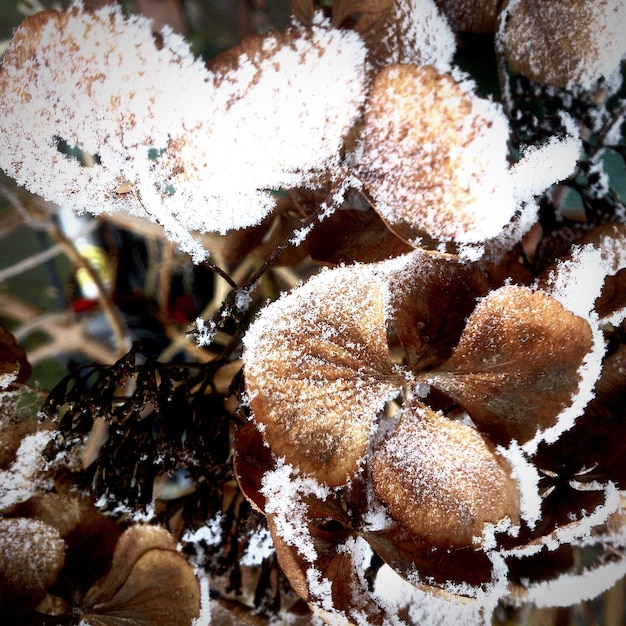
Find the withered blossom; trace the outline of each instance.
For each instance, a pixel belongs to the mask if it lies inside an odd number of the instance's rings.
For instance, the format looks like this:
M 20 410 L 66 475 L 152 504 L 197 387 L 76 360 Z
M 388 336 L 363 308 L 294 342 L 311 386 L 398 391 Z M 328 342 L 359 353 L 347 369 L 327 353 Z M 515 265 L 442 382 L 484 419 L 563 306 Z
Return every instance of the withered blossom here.
M 614 374 L 619 353 L 607 358 L 606 378 L 600 378 L 604 345 L 594 304 L 604 280 L 624 268 L 623 229 L 617 227 L 600 237 L 604 251 L 583 243 L 541 283 L 546 287 L 501 284 L 487 265 L 464 263 L 449 255 L 416 251 L 391 261 L 327 270 L 265 309 L 245 337 L 244 366 L 254 422 L 243 430 L 237 442 L 236 470 L 243 490 L 266 515 L 280 561 L 296 590 L 323 616 L 342 615 L 353 621 L 361 611 L 373 624 L 389 619 L 394 609 L 368 590 L 360 572 L 360 560 L 372 551 L 409 582 L 472 599 L 486 617 L 499 599 L 541 598 L 548 582 L 574 573 L 573 549 L 586 545 L 604 546 L 605 554 L 588 567 L 592 578 L 596 567 L 613 581 L 624 568 L 611 566 L 610 552 L 624 543 L 618 461 L 622 443 L 602 440 L 605 461 L 586 453 L 557 462 L 574 445 L 587 446 L 579 437 L 605 438 L 608 434 L 604 422 L 591 418 L 614 394 L 623 395 L 624 381 Z M 581 297 L 570 279 L 572 270 L 600 280 L 598 288 Z M 611 308 L 614 320 L 624 318 L 624 307 Z
M 126 18 L 118 5 L 109 5 L 92 12 L 77 4 L 62 12 L 48 10 L 26 19 L 18 28 L 4 56 L 0 77 L 0 109 L 5 124 L 0 137 L 2 168 L 32 191 L 80 212 L 125 211 L 149 217 L 160 223 L 168 234 L 201 260 L 206 254 L 188 232 L 194 230 L 223 232 L 256 224 L 271 211 L 275 203 L 268 189 L 310 185 L 338 161 L 343 138 L 361 111 L 365 85 L 365 46 L 355 32 L 334 30 L 318 14 L 308 28 L 298 25 L 247 40 L 212 63 L 210 70 L 194 58 L 185 40 L 168 30 L 153 36 L 150 20 L 137 16 Z M 61 152 L 61 142 L 90 156 L 87 165 Z

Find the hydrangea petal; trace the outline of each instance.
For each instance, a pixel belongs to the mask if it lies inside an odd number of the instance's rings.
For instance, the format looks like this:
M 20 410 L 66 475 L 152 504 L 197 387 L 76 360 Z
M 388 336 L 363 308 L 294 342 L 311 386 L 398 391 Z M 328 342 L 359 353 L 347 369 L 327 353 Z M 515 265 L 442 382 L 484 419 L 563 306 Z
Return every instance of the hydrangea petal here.
M 394 370 L 389 357 L 386 335 L 383 288 L 369 266 L 353 266 L 323 272 L 278 301 L 266 307 L 245 336 L 243 357 L 247 388 L 255 419 L 262 424 L 265 439 L 275 453 L 300 469 L 331 485 L 341 485 L 356 472 L 365 453 L 375 417 L 402 384 L 403 378 Z
M 375 79 L 367 102 L 359 176 L 373 198 L 375 207 L 393 230 L 410 243 L 432 240 L 462 243 L 476 243 L 497 235 L 510 219 L 515 208 L 507 161 L 507 119 L 493 103 L 479 98 L 460 86 L 450 75 L 440 73 L 430 66 L 397 65 L 383 69 Z
M 403 412 L 396 430 L 374 453 L 372 464 L 372 481 L 377 494 L 395 519 L 425 541 L 439 547 L 479 545 L 486 524 L 496 525 L 507 517 L 516 524 L 519 518 L 519 493 L 508 462 L 495 451 L 495 447 L 472 427 L 449 419 L 419 404 L 415 404 Z
M 513 438 L 521 443 L 530 441 L 540 432 L 555 426 L 561 411 L 570 405 L 581 380 L 580 368 L 593 346 L 592 332 L 588 322 L 567 310 L 556 300 L 542 293 L 521 287 L 507 286 L 492 292 L 480 302 L 469 319 L 452 357 L 441 367 L 426 376 L 428 382 L 444 391 L 461 404 L 481 430 L 487 433 L 495 441 L 507 446 Z

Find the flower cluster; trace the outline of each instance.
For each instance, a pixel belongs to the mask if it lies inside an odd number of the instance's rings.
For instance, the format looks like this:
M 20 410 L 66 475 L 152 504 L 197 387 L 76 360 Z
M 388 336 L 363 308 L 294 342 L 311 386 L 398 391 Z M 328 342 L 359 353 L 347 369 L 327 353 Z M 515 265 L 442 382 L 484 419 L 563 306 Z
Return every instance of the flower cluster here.
M 45 11 L 23 21 L 6 51 L 0 71 L 0 167 L 31 190 L 79 212 L 126 211 L 153 219 L 197 262 L 208 257 L 195 232 L 226 233 L 227 259 L 238 260 L 252 249 L 269 257 L 245 285 L 229 279 L 232 290 L 202 339 L 209 345 L 228 317 L 237 327 L 227 358 L 240 349 L 246 391 L 239 400 L 251 419 L 234 435 L 234 470 L 241 491 L 265 517 L 278 559 L 294 590 L 328 623 L 377 624 L 488 620 L 497 603 L 569 604 L 595 595 L 626 573 L 624 369 L 626 234 L 623 203 L 608 185 L 601 158 L 604 148 L 626 155 L 619 132 L 626 106 L 618 102 L 613 120 L 604 104 L 620 98 L 624 1 L 337 0 L 319 11 L 312 0 L 292 1 L 293 19 L 286 28 L 249 38 L 204 64 L 194 58 L 184 40 L 167 29 L 155 34 L 146 19 L 125 16 L 116 5 L 90 12 L 77 2 L 63 12 Z M 81 598 L 86 620 L 121 596 L 144 593 L 138 579 L 154 563 L 182 578 L 188 599 L 181 623 L 197 614 L 198 583 L 165 534 L 121 537 L 108 574 Z M 455 64 L 455 30 L 493 32 L 503 103 L 480 96 L 473 81 Z M 262 275 L 277 259 L 294 265 L 306 255 L 329 267 L 264 307 L 247 329 L 247 310 Z M 553 98 L 558 108 L 542 121 L 516 105 L 524 80 Z M 556 233 L 570 193 L 576 192 L 588 216 L 587 223 L 535 245 L 549 225 Z M 56 531 L 37 527 L 55 558 L 36 594 L 41 594 L 62 568 L 63 541 Z M 184 394 L 219 392 L 211 377 L 176 386 Z M 577 46 L 554 46 L 573 18 Z M 162 373 L 149 379 L 159 393 L 171 392 Z M 5 537 L 20 527 L 14 519 L 2 519 Z M 173 429 L 186 446 L 195 430 Z M 137 403 L 131 414 L 142 421 L 147 404 Z M 595 32 L 614 35 L 604 51 Z M 208 426 L 192 445 L 206 447 Z M 159 594 L 150 597 L 152 611 L 164 605 Z M 112 397 L 119 380 L 105 380 Z

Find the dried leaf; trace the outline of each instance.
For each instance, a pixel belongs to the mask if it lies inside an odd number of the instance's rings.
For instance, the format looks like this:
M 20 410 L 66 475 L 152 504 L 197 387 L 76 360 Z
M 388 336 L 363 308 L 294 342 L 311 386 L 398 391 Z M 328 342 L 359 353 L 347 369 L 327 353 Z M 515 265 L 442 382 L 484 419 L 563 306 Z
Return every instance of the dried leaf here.
M 501 34 L 505 58 L 512 69 L 540 83 L 563 88 L 571 88 L 578 85 L 588 88 L 601 76 L 609 76 L 617 67 L 626 50 L 626 42 L 623 35 L 626 29 L 626 4 L 621 0 L 572 0 L 565 2 L 558 0 L 524 0 L 508 3 L 506 10 L 506 19 L 502 21 L 504 28 Z
M 358 173 L 374 202 L 374 206 L 393 231 L 410 243 L 419 243 L 422 239 L 463 243 L 482 241 L 499 233 L 512 214 L 514 207 L 512 192 L 507 172 L 507 123 L 503 115 L 494 105 L 465 91 L 448 75 L 441 74 L 431 67 L 400 65 L 387 68 L 376 77 L 368 100 L 363 135 L 363 154 Z
M 626 345 L 621 345 L 614 353 L 605 358 L 601 376 L 594 389 L 594 397 L 571 429 L 561 435 L 557 441 L 551 444 L 541 443 L 533 460 L 538 467 L 573 477 L 583 469 L 589 471 L 575 480 L 584 481 L 597 481 L 602 484 L 612 481 L 622 489 L 626 488 L 626 467 L 623 461 L 626 456 L 626 419 L 622 408 L 626 405 Z M 591 510 L 588 506 L 584 506 L 585 510 Z
M 360 568 L 368 548 L 357 530 L 366 525 L 361 516 L 366 513 L 366 486 L 357 478 L 346 489 L 336 493 L 329 493 L 323 497 L 319 494 L 296 492 L 290 495 L 289 505 L 303 512 L 301 521 L 288 516 L 288 522 L 298 524 L 298 540 L 284 533 L 287 511 L 279 509 L 268 514 L 267 519 L 279 562 L 294 588 L 310 605 L 315 612 L 323 610 L 326 620 L 348 619 L 356 624 L 357 616 L 367 616 L 367 623 L 376 624 L 383 622 L 385 612 L 373 599 L 368 589 Z M 306 543 L 309 547 L 308 553 L 303 554 L 302 546 Z
M 342 484 L 355 474 L 364 455 L 373 421 L 402 380 L 393 370 L 387 347 L 382 287 L 366 266 L 339 268 L 319 275 L 286 297 L 266 307 L 245 336 L 244 365 L 246 384 L 255 418 L 263 427 L 263 436 L 275 454 L 304 471 L 331 485 Z
M 109 573 L 89 590 L 84 600 L 85 606 L 90 607 L 98 603 L 105 602 L 115 595 L 123 585 L 138 560 L 147 552 L 154 549 L 171 550 L 175 551 L 177 544 L 173 537 L 164 529 L 160 527 L 136 524 L 130 527 L 119 537 L 113 556 Z
M 25 615 L 36 607 L 45 595 L 48 589 L 55 581 L 65 561 L 65 544 L 56 529 L 40 521 L 23 518 L 0 519 L 0 612 L 4 619 L 13 620 Z
M 144 553 L 136 562 L 122 586 L 113 597 L 101 602 L 98 596 L 92 598 L 82 619 L 92 626 L 127 626 L 131 624 L 144 624 L 148 626 L 160 626 L 165 623 L 172 626 L 189 626 L 198 615 L 200 610 L 200 598 L 198 582 L 191 567 L 184 557 L 175 551 L 155 548 Z
M 183 556 L 176 551 L 176 541 L 162 528 L 136 525 L 131 527 L 121 536 L 115 551 L 110 572 L 103 581 L 92 588 L 85 598 L 83 605 L 83 619 L 93 626 L 123 626 L 139 623 L 149 626 L 158 626 L 164 623 L 174 626 L 188 626 L 198 616 L 200 609 L 200 592 L 199 585 L 192 568 Z
M 333 5 L 332 22 L 334 27 L 338 28 L 350 16 L 355 15 L 357 19 L 355 26 L 356 32 L 364 32 L 376 22 L 383 19 L 390 9 L 396 0 L 334 0 Z
M 315 10 L 314 4 L 314 0 L 290 0 L 290 10 L 295 19 L 304 25 L 310 25 L 312 22 Z
M 378 13 L 363 13 L 355 26 L 361 32 L 369 51 L 368 59 L 372 66 L 374 75 L 387 66 L 398 64 L 432 65 L 443 71 L 449 70 L 456 47 L 455 37 L 446 19 L 441 13 L 433 0 L 394 0 L 386 11 Z
M 253 506 L 263 514 L 265 510 L 265 497 L 261 492 L 263 474 L 274 466 L 271 450 L 263 440 L 262 436 L 255 424 L 247 423 L 236 431 L 234 442 L 234 452 L 233 463 L 235 476 L 242 492 Z
M 448 394 L 463 406 L 480 429 L 498 443 L 507 444 L 513 439 L 523 443 L 533 439 L 538 432 L 556 426 L 560 412 L 570 405 L 580 382 L 582 361 L 592 348 L 592 333 L 587 321 L 569 312 L 557 300 L 526 288 L 509 286 L 491 292 L 475 309 L 450 360 L 427 376 L 427 381 Z
M 401 525 L 397 523 L 378 531 L 366 531 L 363 536 L 382 559 L 400 575 L 409 580 L 414 579 L 417 571 L 421 580 L 428 581 L 429 585 L 436 589 L 445 589 L 456 583 L 464 586 L 466 592 L 471 593 L 471 588 L 479 588 L 489 582 L 493 575 L 493 565 L 484 551 L 475 550 L 473 546 L 459 547 L 452 550 L 445 548 L 438 548 L 417 536 Z
M 307 240 L 308 247 L 311 257 L 317 261 L 337 265 L 343 263 L 352 263 L 356 262 L 367 263 L 380 261 L 405 254 L 413 250 L 410 246 L 393 234 L 375 212 L 369 211 L 342 209 L 334 213 L 316 226 Z
M 480 545 L 485 524 L 497 524 L 506 518 L 517 524 L 520 510 L 519 494 L 516 483 L 511 477 L 511 468 L 506 460 L 496 452 L 494 446 L 477 431 L 469 426 L 449 419 L 417 403 L 403 411 L 397 429 L 374 453 L 372 464 L 372 481 L 377 494 L 394 518 L 420 539 L 434 546 L 443 547 Z

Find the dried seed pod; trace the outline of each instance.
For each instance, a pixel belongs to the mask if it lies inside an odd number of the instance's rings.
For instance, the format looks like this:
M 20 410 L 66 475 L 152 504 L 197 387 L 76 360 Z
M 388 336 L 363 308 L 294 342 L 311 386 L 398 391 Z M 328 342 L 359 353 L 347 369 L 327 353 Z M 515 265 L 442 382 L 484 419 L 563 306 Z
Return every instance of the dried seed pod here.
M 599 78 L 611 74 L 618 66 L 621 58 L 626 52 L 626 2 L 620 0 L 511 0 L 505 8 L 506 14 L 501 35 L 504 54 L 510 68 L 540 83 L 562 88 L 571 88 L 577 85 L 588 88 Z
M 409 242 L 419 242 L 425 236 L 437 241 L 476 242 L 496 235 L 509 220 L 515 209 L 507 165 L 507 122 L 501 111 L 492 103 L 477 97 L 455 82 L 452 77 L 427 66 L 397 65 L 384 69 L 374 81 L 366 108 L 362 158 L 359 167 L 359 176 L 373 198 L 376 209 L 394 231 Z
M 374 453 L 372 464 L 372 479 L 376 493 L 394 518 L 420 538 L 440 547 L 478 545 L 486 524 L 496 524 L 506 518 L 517 524 L 520 511 L 520 496 L 508 462 L 496 452 L 494 446 L 477 431 L 469 426 L 449 419 L 419 404 L 415 404 L 403 413 L 396 431 Z

